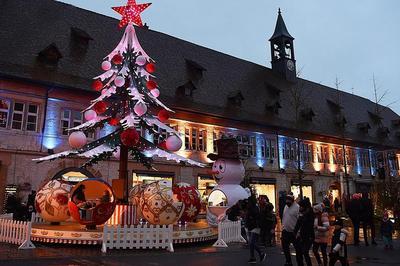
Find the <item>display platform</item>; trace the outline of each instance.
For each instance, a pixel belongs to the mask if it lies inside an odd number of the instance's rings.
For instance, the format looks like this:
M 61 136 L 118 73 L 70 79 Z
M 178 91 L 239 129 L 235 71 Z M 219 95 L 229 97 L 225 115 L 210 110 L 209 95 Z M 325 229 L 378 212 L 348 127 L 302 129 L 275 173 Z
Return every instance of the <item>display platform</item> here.
M 33 241 L 49 243 L 73 244 L 88 245 L 98 245 L 102 243 L 103 233 L 103 226 L 98 226 L 96 230 L 88 230 L 83 226 L 74 222 L 66 222 L 59 225 L 41 224 L 32 224 L 31 240 Z M 190 223 L 186 226 L 174 226 L 173 239 L 174 244 L 181 243 L 187 243 L 202 242 L 217 239 L 218 237 L 218 232 L 217 228 L 210 227 L 205 220 L 201 220 L 195 223 Z

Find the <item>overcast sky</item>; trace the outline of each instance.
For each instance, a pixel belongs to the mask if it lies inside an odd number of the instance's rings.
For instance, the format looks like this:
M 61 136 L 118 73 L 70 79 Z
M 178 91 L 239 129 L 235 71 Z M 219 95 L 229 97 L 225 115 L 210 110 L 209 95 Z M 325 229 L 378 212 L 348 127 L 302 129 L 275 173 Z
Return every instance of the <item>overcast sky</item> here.
M 341 82 L 341 89 L 373 100 L 372 77 L 374 73 L 381 94 L 388 89 L 388 93 L 383 101 L 384 105 L 390 104 L 391 108 L 400 114 L 400 0 L 336 0 L 332 1 L 308 0 L 148 0 L 154 4 L 142 13 L 142 18 L 152 29 L 243 59 L 270 67 L 270 55 L 268 39 L 272 35 L 275 25 L 278 7 L 280 7 L 288 30 L 295 39 L 295 52 L 298 69 L 302 69 L 302 77 L 330 86 L 334 86 L 336 75 Z M 62 0 L 64 2 L 99 13 L 118 18 L 120 16 L 109 7 L 123 5 L 127 0 Z M 143 3 L 148 1 L 137 0 L 137 3 Z

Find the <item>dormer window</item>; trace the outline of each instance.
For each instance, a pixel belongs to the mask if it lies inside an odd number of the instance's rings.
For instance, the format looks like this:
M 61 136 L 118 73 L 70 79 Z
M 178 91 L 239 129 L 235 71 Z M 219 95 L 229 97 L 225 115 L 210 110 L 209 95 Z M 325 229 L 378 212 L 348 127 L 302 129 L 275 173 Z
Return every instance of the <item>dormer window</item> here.
M 89 42 L 94 39 L 91 36 L 83 30 L 75 27 L 71 27 L 70 51 L 72 56 L 78 57 L 82 57 L 87 51 L 89 46 Z
M 242 101 L 245 99 L 240 91 L 235 91 L 237 92 L 233 92 L 228 95 L 228 102 L 229 106 L 241 107 L 242 103 Z
M 394 128 L 400 127 L 400 119 L 395 119 L 397 120 L 391 120 L 392 127 L 396 127 Z
M 327 99 L 327 102 L 330 107 L 335 113 L 339 113 L 343 107 L 339 104 L 336 102 L 329 99 Z
M 362 132 L 364 133 L 368 133 L 369 129 L 371 129 L 371 127 L 369 123 L 367 122 L 359 122 L 361 123 L 357 123 L 357 129 Z
M 344 115 L 342 114 L 337 114 L 335 117 L 334 121 L 337 126 L 341 128 L 344 128 L 347 123 L 347 121 Z
M 375 113 L 368 111 L 368 113 L 370 117 L 374 124 L 380 124 L 382 120 L 382 117 L 379 115 Z
M 379 127 L 377 131 L 378 135 L 383 137 L 387 137 L 389 135 L 390 131 L 388 128 L 389 127 Z
M 176 90 L 176 94 L 178 97 L 193 98 L 193 91 L 197 89 L 191 81 L 190 81 L 185 84 L 181 86 L 179 86 Z
M 282 107 L 279 102 L 280 101 L 275 101 L 275 102 L 267 104 L 266 105 L 266 111 L 271 114 L 279 114 L 279 109 L 282 108 Z
M 301 110 L 300 114 L 302 118 L 306 121 L 312 121 L 312 120 L 315 115 L 315 113 L 314 113 L 312 108 L 306 108 L 302 110 Z
M 196 62 L 188 59 L 184 60 L 186 61 L 187 69 L 189 77 L 190 80 L 197 81 L 203 78 L 203 72 L 207 70 L 203 67 L 203 66 Z
M 281 92 L 283 92 L 280 89 L 270 84 L 268 84 L 266 83 L 265 85 L 268 92 L 271 96 L 275 97 L 279 97 Z
M 47 64 L 52 64 L 54 65 L 58 63 L 59 59 L 63 58 L 62 57 L 62 54 L 54 43 L 51 44 L 41 51 L 39 52 L 38 57 L 39 61 L 40 61 Z

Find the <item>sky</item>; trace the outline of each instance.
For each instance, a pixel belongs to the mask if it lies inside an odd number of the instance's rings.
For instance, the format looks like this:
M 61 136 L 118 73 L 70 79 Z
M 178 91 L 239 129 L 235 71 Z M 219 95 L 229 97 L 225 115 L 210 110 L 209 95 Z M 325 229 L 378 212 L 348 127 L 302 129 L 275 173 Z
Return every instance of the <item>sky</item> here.
M 283 17 L 290 34 L 295 38 L 294 47 L 298 70 L 301 69 L 301 76 L 306 79 L 333 87 L 337 76 L 340 83 L 340 89 L 373 100 L 373 76 L 375 76 L 379 96 L 388 91 L 381 104 L 389 106 L 400 115 L 400 0 L 336 0 L 332 1 L 310 0 L 155 0 L 148 0 L 153 4 L 142 13 L 142 20 L 149 25 L 150 29 L 157 31 L 246 60 L 262 65 L 270 67 L 270 48 L 268 40 L 274 31 L 278 8 L 281 8 Z M 109 16 L 120 18 L 110 7 L 126 4 L 127 0 L 61 0 L 63 2 Z M 145 0 L 137 0 L 137 3 L 145 3 Z

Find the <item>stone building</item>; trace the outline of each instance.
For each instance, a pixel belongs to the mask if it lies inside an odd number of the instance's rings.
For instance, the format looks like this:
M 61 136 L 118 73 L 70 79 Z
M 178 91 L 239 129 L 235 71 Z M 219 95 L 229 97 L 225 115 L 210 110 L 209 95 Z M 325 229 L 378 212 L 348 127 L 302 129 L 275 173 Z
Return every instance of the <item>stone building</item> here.
M 400 116 L 387 107 L 377 105 L 367 99 L 296 77 L 296 63 L 293 39 L 279 11 L 276 25 L 266 49 L 270 49 L 272 67 L 258 65 L 145 28 L 136 29 L 143 47 L 156 62 L 162 100 L 176 111 L 168 123 L 183 134 L 183 148 L 177 153 L 209 164 L 206 154 L 216 151 L 215 140 L 224 137 L 235 137 L 240 145 L 240 151 L 246 167 L 246 180 L 254 184 L 259 194 L 267 194 L 274 204 L 280 190 L 291 190 L 298 195 L 301 182 L 304 194 L 319 202 L 325 194 L 332 193 L 335 198 L 344 193 L 368 190 L 380 168 L 397 179 L 399 174 Z M 80 111 L 98 94 L 90 89 L 91 78 L 100 73 L 102 58 L 115 47 L 121 36 L 117 20 L 52 0 L 40 0 L 34 1 L 4 1 L 0 13 L 0 41 L 3 45 L 0 51 L 0 202 L 4 201 L 5 191 L 12 191 L 17 185 L 28 184 L 36 190 L 44 180 L 56 177 L 74 180 L 92 176 L 100 177 L 111 183 L 118 175 L 118 162 L 114 160 L 106 161 L 85 170 L 79 169 L 83 159 L 69 159 L 37 164 L 31 159 L 68 149 L 68 137 L 65 129 L 84 122 Z M 130 160 L 129 171 L 131 184 L 170 177 L 174 182 L 182 181 L 196 184 L 203 194 L 214 185 L 207 168 L 190 167 L 157 160 L 155 167 L 158 171 L 150 171 Z M 88 137 L 96 138 L 107 132 L 107 127 Z M 165 131 L 151 136 L 155 141 L 161 140 Z

